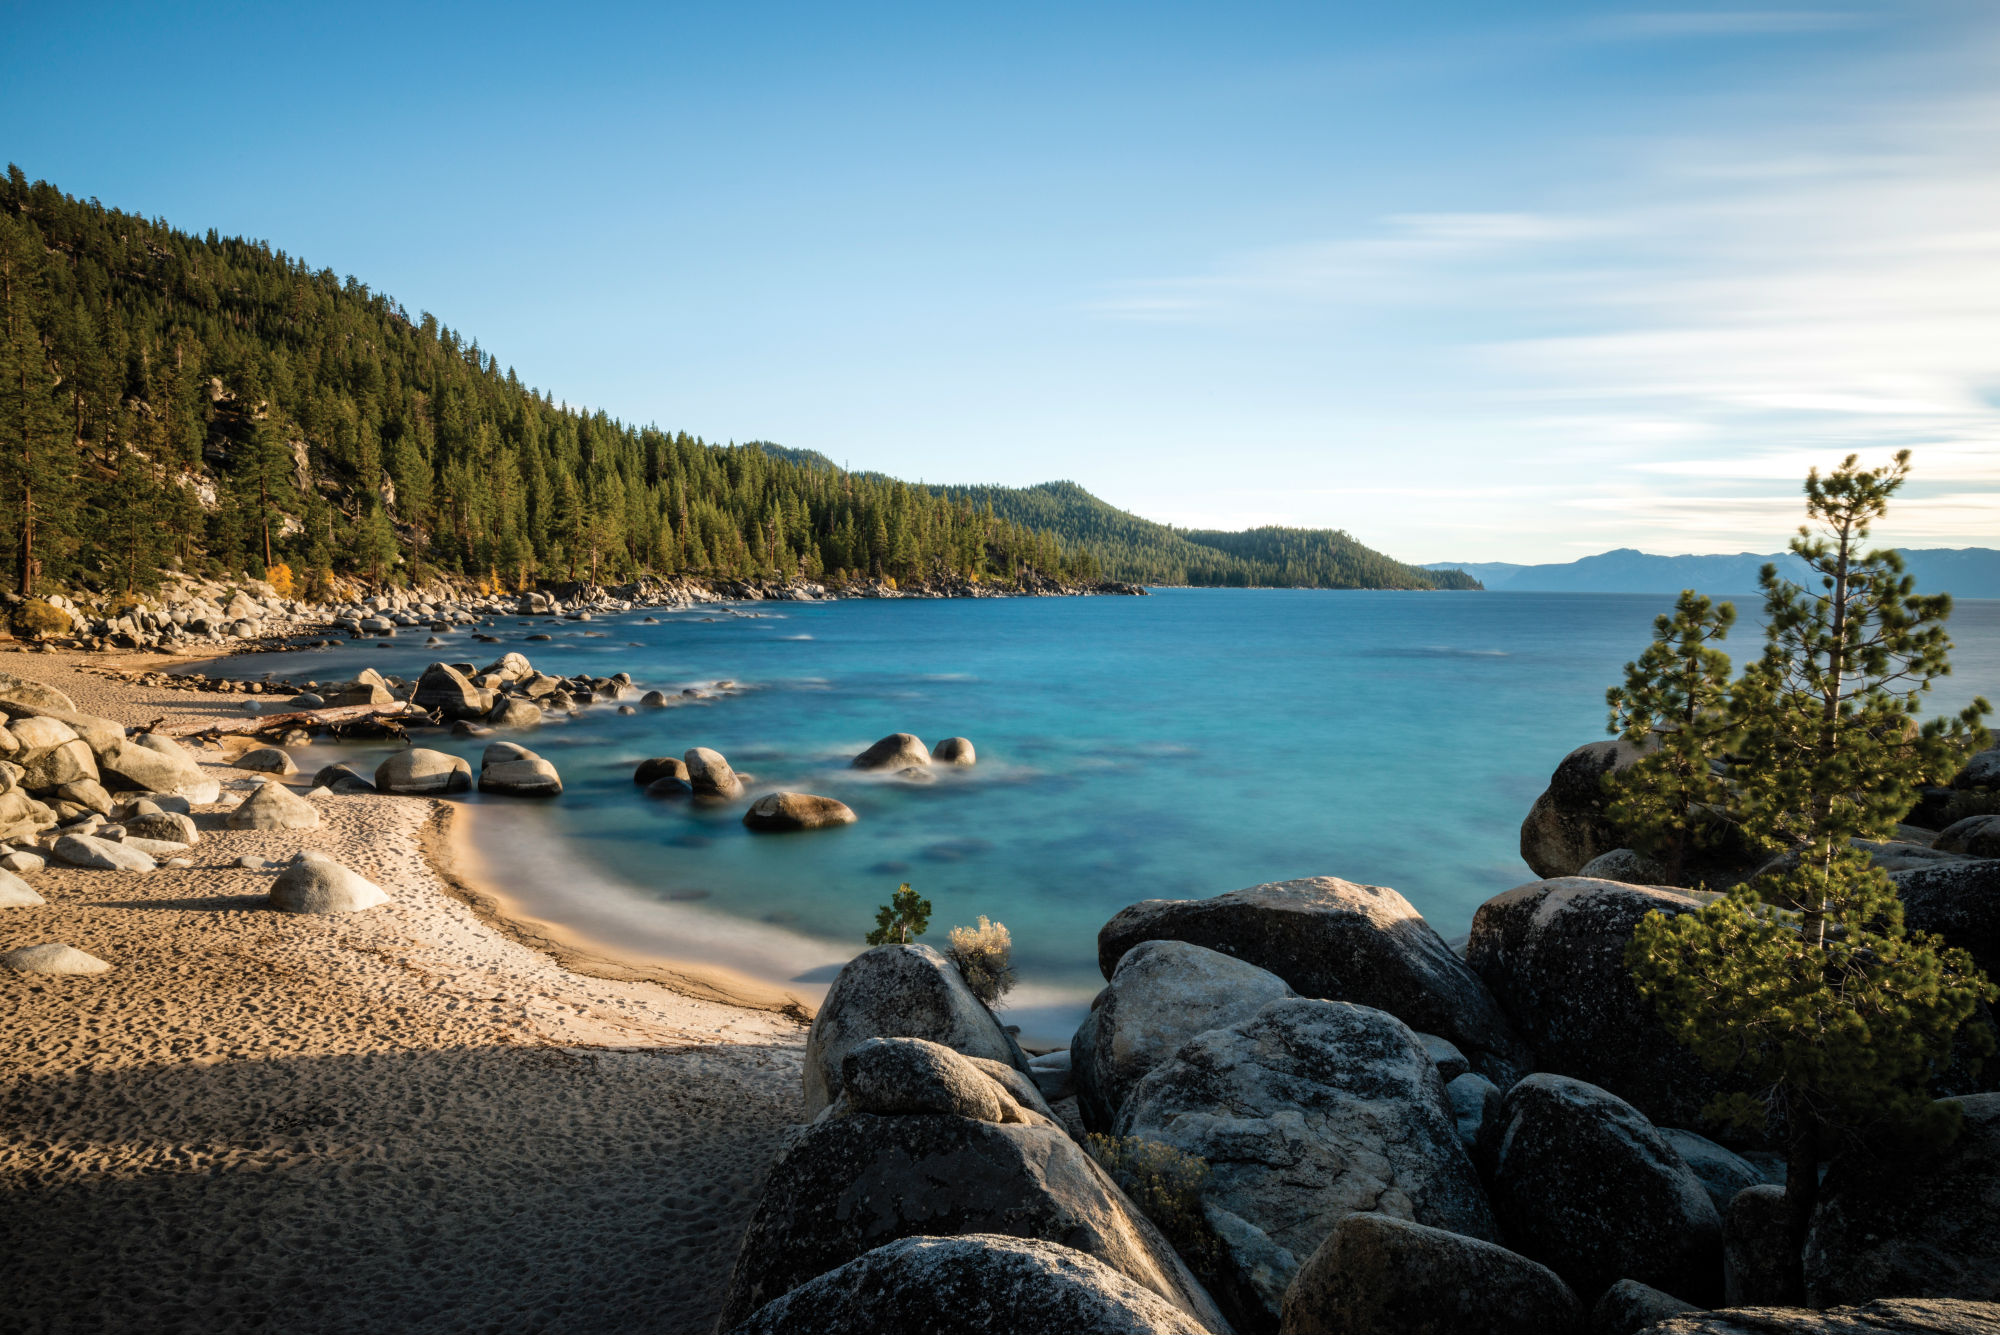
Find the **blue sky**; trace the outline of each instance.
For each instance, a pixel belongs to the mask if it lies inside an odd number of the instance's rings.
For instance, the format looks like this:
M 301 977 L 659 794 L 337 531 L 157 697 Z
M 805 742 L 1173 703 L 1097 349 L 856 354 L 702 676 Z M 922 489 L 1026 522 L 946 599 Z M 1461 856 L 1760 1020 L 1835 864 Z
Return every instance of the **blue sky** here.
M 251 235 L 433 312 L 563 400 L 717 439 L 772 439 L 913 479 L 1025 483 L 1068 476 L 1127 509 L 1184 525 L 1336 525 L 1407 560 L 1561 560 L 1619 545 L 1666 552 L 1774 550 L 1797 521 L 1797 485 L 1807 465 L 1912 446 L 1919 476 L 1881 537 L 1921 546 L 2000 542 L 2000 8 L 1941 2 L 1745 8 L 1606 4 L 434 6 L 8 5 L 0 145 L 30 176 L 192 229 Z

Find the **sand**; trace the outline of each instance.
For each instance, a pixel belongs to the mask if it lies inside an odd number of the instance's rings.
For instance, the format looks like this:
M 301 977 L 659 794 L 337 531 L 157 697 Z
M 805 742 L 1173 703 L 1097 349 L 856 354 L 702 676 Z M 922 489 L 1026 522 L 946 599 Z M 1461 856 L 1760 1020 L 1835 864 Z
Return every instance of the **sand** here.
M 671 973 L 592 977 L 569 970 L 473 887 L 452 884 L 450 804 L 425 799 L 319 795 L 322 828 L 307 833 L 228 831 L 217 807 L 200 813 L 193 868 L 139 874 L 52 868 L 28 878 L 48 905 L 0 910 L 0 949 L 58 939 L 112 963 L 108 974 L 48 978 L 0 970 L 0 1331 L 707 1331 L 762 1175 L 797 1117 L 803 1032 L 796 1016 L 673 991 Z M 262 907 L 272 873 L 234 867 L 243 853 L 281 859 L 303 847 L 327 852 L 382 886 L 394 902 L 359 915 L 299 918 Z M 78 655 L 3 654 L 0 669 L 59 685 L 85 710 L 129 723 L 242 716 L 230 698 L 143 689 L 75 672 Z M 211 753 L 227 806 L 251 779 Z

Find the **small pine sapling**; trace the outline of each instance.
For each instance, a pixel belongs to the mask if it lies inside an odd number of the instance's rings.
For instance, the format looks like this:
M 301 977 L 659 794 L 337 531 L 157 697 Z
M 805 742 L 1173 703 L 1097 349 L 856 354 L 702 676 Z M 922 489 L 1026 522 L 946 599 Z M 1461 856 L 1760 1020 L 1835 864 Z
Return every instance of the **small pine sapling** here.
M 866 943 L 871 946 L 890 944 L 908 944 L 927 930 L 932 904 L 913 891 L 909 883 L 902 883 L 889 904 L 878 908 L 877 927 L 866 935 Z

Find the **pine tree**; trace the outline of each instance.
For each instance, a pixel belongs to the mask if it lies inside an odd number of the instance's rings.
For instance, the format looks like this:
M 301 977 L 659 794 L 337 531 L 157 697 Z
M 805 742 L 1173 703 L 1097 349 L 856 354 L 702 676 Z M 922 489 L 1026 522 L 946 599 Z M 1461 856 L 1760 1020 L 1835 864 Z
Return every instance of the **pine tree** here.
M 72 497 L 76 442 L 68 431 L 58 401 L 58 377 L 50 364 L 42 330 L 51 303 L 40 261 L 41 243 L 32 229 L 0 215 L 0 316 L 5 318 L 0 330 L 0 498 L 14 528 L 12 550 L 15 588 L 26 597 L 34 593 L 45 562 L 45 550 L 67 526 Z
M 889 904 L 878 908 L 876 928 L 867 934 L 866 943 L 871 946 L 887 944 L 906 944 L 926 932 L 932 908 L 930 901 L 919 896 L 908 883 L 902 883 Z
M 1609 730 L 1632 744 L 1654 748 L 1631 765 L 1606 777 L 1611 796 L 1606 812 L 1616 826 L 1631 833 L 1635 848 L 1662 862 L 1669 883 L 1681 884 L 1691 857 L 1713 841 L 1729 791 L 1713 766 L 1721 759 L 1733 727 L 1727 710 L 1731 660 L 1712 645 L 1726 638 L 1736 616 L 1733 604 L 1716 605 L 1693 590 L 1684 590 L 1671 615 L 1663 614 L 1655 620 L 1653 642 L 1626 669 L 1625 685 L 1608 690 Z
M 1999 994 L 1963 951 L 1906 928 L 1894 885 L 1851 840 L 1886 835 L 1919 785 L 1951 774 L 1964 752 L 1984 744 L 1982 699 L 1953 719 L 1916 723 L 1919 695 L 1947 670 L 1949 598 L 1916 596 L 1895 552 L 1864 551 L 1869 529 L 1908 474 L 1906 451 L 1889 468 L 1862 470 L 1852 455 L 1827 479 L 1814 471 L 1806 483 L 1807 511 L 1822 531 L 1802 527 L 1790 547 L 1820 575 L 1821 592 L 1811 593 L 1764 568 L 1767 649 L 1739 684 L 1731 704 L 1743 739 L 1735 764 L 1745 827 L 1770 847 L 1789 849 L 1788 866 L 1687 916 L 1647 915 L 1626 953 L 1639 992 L 1654 1003 L 1669 1031 L 1737 1087 L 1710 1107 L 1714 1117 L 1778 1134 L 1786 1145 L 1793 1299 L 1802 1298 L 1801 1251 L 1818 1193 L 1818 1165 L 1824 1153 L 1872 1132 L 1940 1138 L 1956 1130 L 1957 1108 L 1931 1099 L 1929 1083 L 1957 1057 L 1973 1065 L 1994 1047 L 1986 1027 L 1966 1023 Z

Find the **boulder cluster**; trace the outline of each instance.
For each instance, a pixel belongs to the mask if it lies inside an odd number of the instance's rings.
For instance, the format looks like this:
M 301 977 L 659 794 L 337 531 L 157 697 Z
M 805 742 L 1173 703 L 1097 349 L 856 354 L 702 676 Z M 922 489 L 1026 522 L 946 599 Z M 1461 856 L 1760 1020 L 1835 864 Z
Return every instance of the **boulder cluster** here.
M 1144 900 L 1114 915 L 1097 938 L 1106 985 L 1067 1050 L 1029 1058 L 944 956 L 920 944 L 875 947 L 844 967 L 811 1025 L 803 1071 L 806 1124 L 774 1164 L 741 1246 L 719 1330 L 1185 1331 L 1623 1335 L 1635 1331 L 2000 1331 L 2000 1093 L 1962 1094 L 1963 1130 L 1947 1147 L 1850 1153 L 1828 1164 L 1805 1255 L 1806 1309 L 1769 1306 L 1790 1298 L 1782 1156 L 1752 1139 L 1723 1144 L 1695 1129 L 1715 1085 L 1639 1001 L 1621 957 L 1640 916 L 1698 907 L 1681 891 L 1568 875 L 1523 885 L 1482 905 L 1464 948 L 1453 951 L 1395 890 L 1323 877 L 1256 886 L 1203 900 Z M 1202 1165 L 1195 1203 L 1156 1227 L 1158 1190 L 1104 1171 L 1097 1150 L 1139 1143 Z

